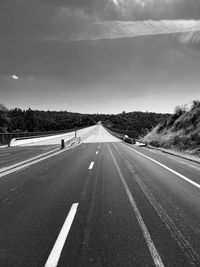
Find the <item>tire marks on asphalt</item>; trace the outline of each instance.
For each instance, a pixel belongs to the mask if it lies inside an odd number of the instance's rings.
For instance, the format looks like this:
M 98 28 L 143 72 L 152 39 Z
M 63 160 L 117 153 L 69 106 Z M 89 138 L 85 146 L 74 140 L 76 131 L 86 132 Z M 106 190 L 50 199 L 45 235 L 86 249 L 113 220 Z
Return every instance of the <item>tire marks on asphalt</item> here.
M 129 188 L 121 171 L 111 150 L 109 146 L 108 147 L 110 153 L 117 169 L 118 173 L 123 185 L 128 197 L 130 203 L 136 216 L 138 222 L 142 231 L 144 239 L 145 239 L 146 243 L 151 255 L 153 260 L 156 267 L 164 267 L 164 265 L 160 256 L 157 250 L 151 237 L 143 219 L 137 206 Z
M 134 168 L 132 163 L 124 157 L 115 144 L 114 146 L 115 148 L 118 153 L 133 176 L 139 187 L 143 193 L 157 213 L 163 223 L 164 223 L 174 239 L 192 264 L 195 266 L 200 266 L 200 258 L 198 254 L 191 245 L 190 243 L 185 237 L 172 220 L 170 216 L 166 213 L 162 207 L 155 198 L 149 190 L 142 180 L 137 174 Z

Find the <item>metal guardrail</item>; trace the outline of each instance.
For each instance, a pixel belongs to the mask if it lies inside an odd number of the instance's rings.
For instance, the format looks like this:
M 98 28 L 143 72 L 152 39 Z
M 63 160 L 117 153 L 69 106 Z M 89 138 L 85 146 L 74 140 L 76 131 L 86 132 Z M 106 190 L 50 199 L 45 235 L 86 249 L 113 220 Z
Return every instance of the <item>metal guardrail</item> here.
M 61 139 L 61 149 L 65 149 L 63 148 L 71 146 L 73 145 L 78 144 L 81 142 L 81 137 L 74 137 L 66 141 L 63 139 Z
M 104 126 L 109 133 L 118 138 L 122 140 L 123 140 L 125 136 L 126 135 L 122 134 L 112 131 L 106 127 Z
M 78 144 L 82 141 L 86 139 L 92 134 L 96 131 L 95 130 L 96 129 L 91 130 L 83 134 L 80 135 L 82 136 L 77 137 L 77 131 L 75 131 L 75 137 L 72 138 L 66 141 L 63 139 L 61 139 L 61 149 L 65 149 L 63 148 L 71 146 L 77 144 Z
M 111 129 L 106 128 L 109 133 L 118 138 L 124 141 L 125 142 L 132 144 L 135 144 L 136 140 L 133 138 L 132 138 L 125 134 L 123 134 L 116 132 L 109 130 Z

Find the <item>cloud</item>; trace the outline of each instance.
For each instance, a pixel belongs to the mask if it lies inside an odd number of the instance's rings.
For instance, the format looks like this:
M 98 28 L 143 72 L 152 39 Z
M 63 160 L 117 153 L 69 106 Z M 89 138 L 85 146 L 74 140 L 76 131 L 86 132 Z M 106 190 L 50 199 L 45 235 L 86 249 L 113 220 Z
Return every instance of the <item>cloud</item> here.
M 61 41 L 96 40 L 106 39 L 127 38 L 138 36 L 168 34 L 174 34 L 181 43 L 187 43 L 199 42 L 200 30 L 200 20 L 191 20 L 186 17 L 194 17 L 200 16 L 200 0 L 190 0 L 190 6 L 187 0 L 119 0 L 62 0 L 58 1 L 52 0 L 1 0 L 3 6 L 0 10 L 0 38 L 11 40 L 50 41 Z M 187 19 L 173 19 L 177 17 Z M 164 17 L 169 19 L 159 19 Z
M 110 0 L 107 6 L 108 15 L 107 19 L 116 19 L 117 15 L 119 20 L 146 20 L 150 19 L 154 20 L 171 19 L 198 19 L 200 16 L 200 0 L 189 0 L 191 1 L 185 0 Z
M 182 43 L 196 42 L 200 40 L 200 20 L 169 20 L 153 21 L 149 20 L 147 21 L 109 21 L 93 23 L 86 23 L 80 28 L 70 36 L 64 33 L 61 33 L 57 35 L 47 37 L 43 40 L 50 41 L 75 41 L 92 40 L 111 39 L 126 38 L 130 38 L 138 36 L 157 35 L 176 34 L 178 40 Z
M 200 31 L 190 31 L 192 32 L 187 33 L 189 32 L 178 34 L 176 36 L 180 43 L 187 44 L 193 44 L 200 43 Z
M 119 7 L 119 3 L 118 0 L 111 0 L 112 2 L 115 6 Z
M 17 80 L 20 78 L 16 75 L 12 75 L 11 78 Z

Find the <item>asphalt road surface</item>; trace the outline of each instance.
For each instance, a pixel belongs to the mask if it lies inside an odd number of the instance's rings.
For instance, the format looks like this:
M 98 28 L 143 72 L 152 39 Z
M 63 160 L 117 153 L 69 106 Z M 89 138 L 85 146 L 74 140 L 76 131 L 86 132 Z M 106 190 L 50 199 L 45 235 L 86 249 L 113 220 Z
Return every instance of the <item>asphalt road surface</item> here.
M 39 266 L 53 267 L 58 266 L 179 266 L 200 266 L 200 165 L 177 157 L 143 147 L 125 144 L 109 134 L 102 126 L 98 125 L 91 135 L 81 144 L 65 150 L 58 150 L 24 163 L 19 163 L 25 160 L 26 154 L 33 157 L 38 153 L 50 152 L 55 147 L 23 147 L 0 150 L 0 266 L 34 267 Z M 12 165 L 18 163 L 17 167 Z

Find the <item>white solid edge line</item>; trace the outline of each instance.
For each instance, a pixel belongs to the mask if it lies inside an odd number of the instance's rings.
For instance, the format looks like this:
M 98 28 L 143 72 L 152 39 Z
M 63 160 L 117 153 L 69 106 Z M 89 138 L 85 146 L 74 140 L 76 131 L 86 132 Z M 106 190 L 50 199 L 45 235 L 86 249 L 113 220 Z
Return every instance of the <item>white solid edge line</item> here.
M 93 168 L 94 162 L 91 162 L 89 168 L 87 169 L 92 169 Z
M 71 208 L 65 221 L 59 234 L 51 252 L 49 256 L 45 265 L 45 267 L 56 267 L 58 263 L 62 250 L 69 232 L 78 208 L 78 203 L 74 203 L 71 207 Z
M 164 267 L 164 265 L 160 256 L 156 248 L 148 230 L 142 217 L 134 199 L 128 186 L 122 174 L 120 169 L 112 152 L 109 146 L 108 145 L 109 150 L 114 162 L 121 180 L 128 197 L 130 203 L 133 209 L 136 216 L 138 222 L 142 231 L 143 235 L 153 260 L 156 267 Z
M 2 177 L 15 172 L 23 169 L 27 168 L 27 167 L 39 162 L 52 157 L 59 154 L 63 152 L 65 150 L 57 152 L 56 152 L 53 154 L 43 157 L 33 161 L 27 163 L 14 168 L 8 170 L 2 173 L 0 173 L 0 177 Z
M 138 154 L 148 159 L 164 168 L 169 171 L 176 175 L 184 180 L 200 189 L 200 185 L 197 183 L 191 180 L 185 176 L 177 172 L 161 163 L 143 154 L 132 148 L 121 143 L 121 144 L 127 148 L 128 148 Z
M 60 150 L 55 149 L 58 151 L 54 153 L 41 158 L 35 160 L 27 163 L 4 171 L 5 172 L 0 173 L 0 177 L 2 177 L 23 169 L 27 168 L 27 167 L 42 161 L 46 159 L 50 158 L 66 151 L 71 148 L 70 146 L 68 149 Z
M 2 173 L 6 171 L 22 165 L 26 163 L 42 157 L 49 154 L 54 152 L 59 150 L 58 149 L 58 148 L 51 150 L 47 152 L 40 154 L 36 156 L 23 161 L 17 163 L 9 166 L 3 167 L 0 169 L 0 173 Z
M 0 157 L 8 155 L 10 155 L 10 153 L 4 153 L 6 154 L 1 154 Z

